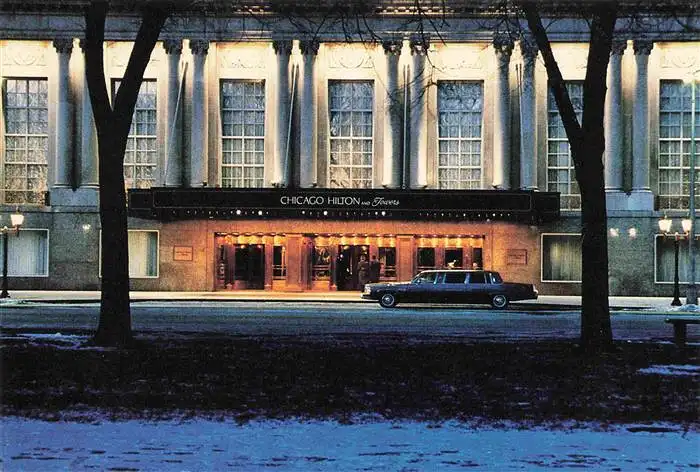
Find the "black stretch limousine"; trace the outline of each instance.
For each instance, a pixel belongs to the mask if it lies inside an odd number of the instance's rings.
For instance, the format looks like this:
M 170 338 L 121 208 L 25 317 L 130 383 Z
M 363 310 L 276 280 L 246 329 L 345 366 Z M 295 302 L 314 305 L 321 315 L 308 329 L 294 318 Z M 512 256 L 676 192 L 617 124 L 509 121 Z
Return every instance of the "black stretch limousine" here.
M 505 309 L 511 301 L 537 299 L 538 292 L 534 285 L 530 284 L 510 282 L 504 282 L 498 272 L 485 270 L 451 270 L 429 270 L 420 272 L 409 282 L 367 284 L 362 295 L 362 299 L 377 300 L 382 307 L 391 308 L 401 302 L 418 303 L 468 303 L 477 304 L 486 303 L 497 309 Z

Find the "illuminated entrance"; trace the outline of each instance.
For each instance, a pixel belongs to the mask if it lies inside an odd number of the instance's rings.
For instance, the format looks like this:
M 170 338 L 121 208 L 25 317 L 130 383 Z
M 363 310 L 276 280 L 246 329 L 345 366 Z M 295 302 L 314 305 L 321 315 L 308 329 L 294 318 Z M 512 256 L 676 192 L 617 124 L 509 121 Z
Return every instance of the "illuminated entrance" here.
M 217 259 L 216 266 L 216 289 L 221 290 L 261 290 L 265 288 L 265 246 L 262 238 L 255 236 L 248 236 L 216 235 L 216 242 Z

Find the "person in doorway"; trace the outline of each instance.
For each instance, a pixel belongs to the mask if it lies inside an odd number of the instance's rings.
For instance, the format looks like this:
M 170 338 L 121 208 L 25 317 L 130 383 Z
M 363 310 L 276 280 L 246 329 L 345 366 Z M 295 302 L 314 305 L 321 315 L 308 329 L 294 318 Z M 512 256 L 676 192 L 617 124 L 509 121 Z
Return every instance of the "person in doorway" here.
M 361 291 L 364 291 L 364 287 L 370 280 L 370 266 L 364 254 L 360 256 L 360 259 L 357 266 L 357 272 L 359 287 Z
M 371 260 L 369 264 L 370 278 L 370 283 L 375 283 L 379 282 L 381 266 L 380 262 L 377 260 L 377 256 L 373 255 Z
M 347 281 L 349 274 L 349 269 L 348 264 L 343 253 L 341 253 L 336 257 L 335 278 L 336 286 L 337 290 L 345 290 Z

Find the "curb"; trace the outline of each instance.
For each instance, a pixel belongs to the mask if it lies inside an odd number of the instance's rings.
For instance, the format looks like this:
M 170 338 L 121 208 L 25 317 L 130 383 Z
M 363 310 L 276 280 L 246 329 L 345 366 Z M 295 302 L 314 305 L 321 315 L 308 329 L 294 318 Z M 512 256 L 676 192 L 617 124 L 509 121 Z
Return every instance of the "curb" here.
M 292 303 L 306 303 L 363 304 L 374 305 L 378 303 L 370 300 L 343 298 L 272 298 L 268 297 L 254 298 L 229 298 L 180 297 L 168 298 L 151 297 L 145 298 L 135 298 L 131 297 L 131 304 L 166 302 L 214 302 L 223 304 L 236 302 L 265 303 L 283 302 Z M 100 303 L 100 298 L 72 298 L 68 299 L 56 298 L 31 298 L 29 299 L 4 299 L 0 301 L 0 305 L 17 306 L 39 304 L 58 304 L 71 305 Z M 511 308 L 534 311 L 570 311 L 581 310 L 581 305 L 569 304 L 515 302 L 510 305 Z M 654 315 L 671 315 L 693 314 L 675 311 L 657 310 L 648 306 L 616 306 L 610 305 L 610 311 L 643 311 L 647 314 Z M 490 309 L 489 305 L 470 305 L 470 309 Z

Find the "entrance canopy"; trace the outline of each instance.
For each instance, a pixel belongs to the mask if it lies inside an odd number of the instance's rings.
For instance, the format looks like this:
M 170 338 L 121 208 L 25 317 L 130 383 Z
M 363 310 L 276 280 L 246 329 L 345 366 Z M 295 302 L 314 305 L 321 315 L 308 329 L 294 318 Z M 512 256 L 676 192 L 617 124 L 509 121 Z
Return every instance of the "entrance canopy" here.
M 375 189 L 309 189 L 275 188 L 271 189 L 206 188 L 169 188 L 129 189 L 129 216 L 166 221 L 192 219 L 264 219 L 275 218 L 353 220 L 474 220 L 478 221 L 495 220 L 520 222 L 535 224 L 559 219 L 559 193 L 518 190 L 399 190 Z

